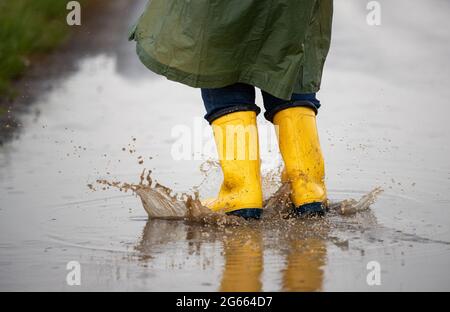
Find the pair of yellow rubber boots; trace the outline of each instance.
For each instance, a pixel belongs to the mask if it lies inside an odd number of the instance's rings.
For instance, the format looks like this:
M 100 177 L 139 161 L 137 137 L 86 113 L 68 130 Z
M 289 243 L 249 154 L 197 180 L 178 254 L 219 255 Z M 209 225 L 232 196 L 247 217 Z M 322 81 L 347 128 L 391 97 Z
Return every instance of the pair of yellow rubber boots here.
M 251 111 L 239 111 L 220 117 L 212 122 L 213 131 L 224 179 L 217 198 L 208 200 L 203 203 L 212 210 L 240 216 L 247 219 L 252 218 L 259 219 L 262 213 L 263 199 L 261 182 L 259 148 L 258 135 L 256 123 L 256 113 Z M 324 164 L 317 131 L 315 112 L 309 107 L 293 107 L 282 110 L 275 115 L 273 121 L 278 132 L 279 147 L 284 161 L 285 166 L 282 177 L 283 182 L 291 182 L 291 199 L 294 205 L 293 212 L 297 215 L 322 215 L 325 209 L 326 193 L 324 181 Z

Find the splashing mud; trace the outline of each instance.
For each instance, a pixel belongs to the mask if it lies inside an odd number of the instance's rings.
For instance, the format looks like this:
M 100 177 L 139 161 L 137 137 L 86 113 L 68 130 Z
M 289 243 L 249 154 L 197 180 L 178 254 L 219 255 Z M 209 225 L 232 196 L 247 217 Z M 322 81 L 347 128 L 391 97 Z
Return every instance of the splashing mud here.
M 193 188 L 196 190 L 192 196 L 186 193 L 176 194 L 169 188 L 158 183 L 154 183 L 151 177 L 151 172 L 144 169 L 141 174 L 139 184 L 135 184 L 116 182 L 110 182 L 106 180 L 97 180 L 97 183 L 111 187 L 114 187 L 126 192 L 130 190 L 136 194 L 141 200 L 144 208 L 150 218 L 157 219 L 183 220 L 187 221 L 221 225 L 236 225 L 249 222 L 238 217 L 227 215 L 221 212 L 215 212 L 206 207 L 201 203 L 198 190 L 199 186 Z M 278 174 L 281 170 L 277 169 L 263 176 L 263 188 L 266 189 L 275 185 L 279 188 L 268 198 L 264 202 L 264 213 L 262 219 L 266 220 L 283 219 L 288 218 L 292 207 L 290 196 L 291 189 L 289 183 L 277 183 Z M 327 202 L 329 213 L 349 216 L 368 210 L 375 201 L 378 195 L 383 191 L 378 187 L 363 196 L 358 200 L 352 199 L 348 199 L 338 202 Z M 207 169 L 202 164 L 201 171 L 207 175 Z M 214 163 L 209 163 L 209 168 L 214 167 Z

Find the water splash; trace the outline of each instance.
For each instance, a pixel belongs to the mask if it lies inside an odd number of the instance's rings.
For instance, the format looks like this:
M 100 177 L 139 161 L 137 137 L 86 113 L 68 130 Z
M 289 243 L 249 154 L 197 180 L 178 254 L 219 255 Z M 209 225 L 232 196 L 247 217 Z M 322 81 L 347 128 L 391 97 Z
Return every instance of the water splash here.
M 154 183 L 151 177 L 151 172 L 144 169 L 140 177 L 140 182 L 136 184 L 116 182 L 110 182 L 106 180 L 96 180 L 99 184 L 113 187 L 125 192 L 130 190 L 134 193 L 141 199 L 143 207 L 150 218 L 181 220 L 211 224 L 222 225 L 236 225 L 249 222 L 241 218 L 227 215 L 221 212 L 215 212 L 202 205 L 199 196 L 198 186 L 193 188 L 197 190 L 192 194 L 181 193 L 175 195 L 171 189 L 158 183 Z M 264 213 L 262 219 L 266 220 L 283 219 L 288 218 L 292 208 L 292 203 L 290 199 L 291 188 L 289 183 L 279 183 L 279 173 L 282 171 L 278 168 L 263 175 L 263 188 L 266 194 L 269 188 L 279 187 L 276 191 L 264 201 Z M 348 199 L 338 202 L 329 202 L 328 206 L 330 213 L 348 216 L 356 214 L 360 212 L 368 210 L 382 191 L 382 189 L 378 187 L 363 196 L 358 200 L 352 199 Z M 207 175 L 207 170 L 202 164 L 201 168 L 202 172 Z M 215 167 L 209 164 L 209 168 Z
M 351 199 L 347 199 L 340 202 L 333 203 L 329 203 L 328 206 L 329 210 L 334 211 L 341 215 L 353 215 L 357 213 L 369 210 L 371 205 L 376 201 L 378 195 L 382 193 L 383 189 L 377 186 L 375 189 L 361 197 L 359 200 Z

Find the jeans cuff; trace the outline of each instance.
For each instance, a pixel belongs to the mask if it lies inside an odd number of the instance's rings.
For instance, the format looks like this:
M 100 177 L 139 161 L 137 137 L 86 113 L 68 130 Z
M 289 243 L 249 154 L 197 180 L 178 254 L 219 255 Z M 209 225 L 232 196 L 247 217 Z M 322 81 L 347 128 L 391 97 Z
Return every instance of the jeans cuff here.
M 273 119 L 276 114 L 282 110 L 289 108 L 296 107 L 308 107 L 312 109 L 315 113 L 317 116 L 318 111 L 318 107 L 311 102 L 309 101 L 297 101 L 292 101 L 286 102 L 284 103 L 276 106 L 272 109 L 264 113 L 264 116 L 268 121 L 273 123 Z
M 214 120 L 215 120 L 225 115 L 236 112 L 243 111 L 255 111 L 257 116 L 260 113 L 261 109 L 255 104 L 237 104 L 239 105 L 235 105 L 222 108 L 213 111 L 205 115 L 204 117 L 211 125 Z

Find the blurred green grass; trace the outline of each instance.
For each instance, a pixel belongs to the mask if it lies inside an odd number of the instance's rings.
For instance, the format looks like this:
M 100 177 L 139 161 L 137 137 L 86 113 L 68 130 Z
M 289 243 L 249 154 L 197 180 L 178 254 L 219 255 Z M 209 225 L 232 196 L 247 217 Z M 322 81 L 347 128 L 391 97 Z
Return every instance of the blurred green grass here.
M 68 12 L 66 9 L 67 0 L 0 0 L 0 97 L 6 97 L 11 98 L 15 93 L 11 87 L 11 81 L 19 77 L 24 72 L 31 56 L 48 52 L 59 45 L 66 39 L 69 32 L 69 27 L 66 23 L 66 16 Z

